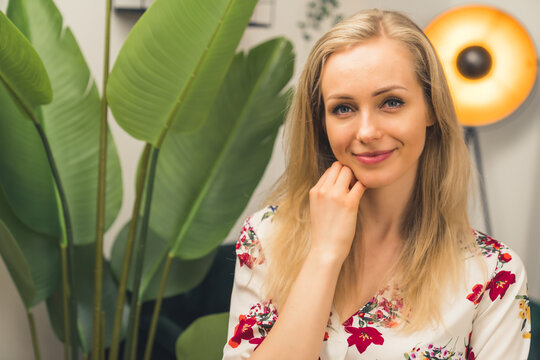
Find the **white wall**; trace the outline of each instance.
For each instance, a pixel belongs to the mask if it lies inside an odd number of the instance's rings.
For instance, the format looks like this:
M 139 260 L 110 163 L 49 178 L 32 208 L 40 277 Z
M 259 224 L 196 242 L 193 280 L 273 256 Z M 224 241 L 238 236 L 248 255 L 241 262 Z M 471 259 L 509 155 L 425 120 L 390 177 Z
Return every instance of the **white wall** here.
M 540 91 L 535 91 L 517 113 L 500 123 L 479 129 L 479 133 L 486 177 L 488 197 L 493 226 L 493 235 L 516 250 L 524 260 L 528 270 L 531 295 L 540 301 L 540 264 L 537 260 L 540 253 L 540 239 L 535 235 L 540 233 L 540 190 L 536 185 L 540 179 Z M 105 0 L 56 0 L 66 22 L 72 29 L 80 45 L 95 78 L 101 80 L 103 47 Z M 0 269 L 0 308 L 3 316 L 0 325 L 0 359 L 32 359 L 33 355 L 24 308 L 2 262 Z M 284 35 L 293 40 L 297 54 L 296 74 L 304 62 L 312 43 L 303 40 L 297 22 L 304 19 L 307 0 L 276 0 L 276 16 L 274 26 L 268 29 L 252 28 L 248 29 L 241 43 L 241 48 L 248 48 L 272 36 Z M 404 11 L 416 20 L 420 26 L 426 26 L 438 13 L 467 1 L 449 0 L 444 1 L 398 0 L 340 0 L 341 6 L 338 11 L 346 15 L 362 8 L 377 7 Z M 114 235 L 129 218 L 134 192 L 133 180 L 141 144 L 128 136 L 111 121 L 111 125 L 120 153 L 124 175 L 125 200 L 119 218 L 107 235 L 106 252 Z M 504 0 L 491 0 L 482 2 L 502 8 L 520 20 L 529 31 L 538 50 L 540 46 L 540 23 L 536 20 L 540 11 L 540 2 L 536 0 L 513 0 L 510 7 Z M 279 141 L 270 164 L 252 200 L 241 218 L 256 210 L 266 191 L 277 178 L 283 169 L 283 157 Z M 38 306 L 36 312 L 39 324 L 39 339 L 44 359 L 57 359 L 62 357 L 62 346 L 50 332 L 43 306 Z M 111 54 L 114 59 L 137 16 L 125 14 L 113 14 L 112 25 Z M 472 214 L 473 223 L 479 230 L 483 228 L 481 213 L 477 211 Z M 240 227 L 240 219 L 226 241 L 234 241 Z M 4 10 L 8 0 L 0 0 L 0 9 Z

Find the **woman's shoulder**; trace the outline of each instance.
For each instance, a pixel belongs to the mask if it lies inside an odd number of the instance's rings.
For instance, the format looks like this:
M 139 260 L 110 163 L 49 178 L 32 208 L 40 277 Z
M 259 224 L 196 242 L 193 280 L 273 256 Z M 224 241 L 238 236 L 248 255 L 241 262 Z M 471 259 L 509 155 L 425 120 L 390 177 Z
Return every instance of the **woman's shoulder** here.
M 262 264 L 265 262 L 263 239 L 265 238 L 274 216 L 279 206 L 269 205 L 253 214 L 246 219 L 240 232 L 239 238 L 236 244 L 236 253 L 240 263 L 240 266 L 246 266 L 251 268 L 256 264 Z
M 477 257 L 484 261 L 485 266 L 474 268 L 479 269 L 484 268 L 483 274 L 487 270 L 487 277 L 488 284 L 485 289 L 490 289 L 490 296 L 504 295 L 504 293 L 509 286 L 516 283 L 526 282 L 526 272 L 523 262 L 517 253 L 507 245 L 480 231 L 474 230 L 475 242 Z M 478 270 L 473 273 L 479 274 Z
M 245 223 L 247 223 L 255 230 L 259 230 L 263 226 L 267 224 L 272 222 L 273 218 L 276 213 L 278 209 L 278 205 L 269 205 L 259 210 L 247 218 Z
M 495 270 L 499 269 L 505 266 L 505 264 L 513 264 L 513 267 L 523 267 L 523 263 L 518 254 L 506 244 L 484 233 L 474 229 L 473 232 L 475 239 L 476 250 L 486 261 L 490 269 Z

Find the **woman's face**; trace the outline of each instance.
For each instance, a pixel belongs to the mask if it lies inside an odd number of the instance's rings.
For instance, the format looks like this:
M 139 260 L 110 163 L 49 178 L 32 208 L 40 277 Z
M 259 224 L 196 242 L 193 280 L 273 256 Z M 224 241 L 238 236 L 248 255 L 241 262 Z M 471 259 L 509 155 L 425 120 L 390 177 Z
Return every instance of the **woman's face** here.
M 354 46 L 332 54 L 324 66 L 321 85 L 325 109 L 325 124 L 330 145 L 337 160 L 346 166 L 350 167 L 358 180 L 368 188 L 381 188 L 397 183 L 413 186 L 419 159 L 425 143 L 426 126 L 432 125 L 425 102 L 422 89 L 415 75 L 412 55 L 406 47 L 398 41 L 382 37 L 377 37 L 360 43 Z

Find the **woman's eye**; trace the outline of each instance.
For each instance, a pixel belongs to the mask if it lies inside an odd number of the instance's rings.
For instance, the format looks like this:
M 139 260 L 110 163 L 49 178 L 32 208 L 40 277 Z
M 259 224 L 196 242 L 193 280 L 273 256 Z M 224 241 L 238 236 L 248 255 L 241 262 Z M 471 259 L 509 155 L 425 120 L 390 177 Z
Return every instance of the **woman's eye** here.
M 340 115 L 346 114 L 351 112 L 352 110 L 350 106 L 341 104 L 335 107 L 334 108 L 332 111 L 333 114 Z
M 404 105 L 404 103 L 401 99 L 395 98 L 389 98 L 384 101 L 383 106 L 384 107 L 392 109 L 398 108 Z

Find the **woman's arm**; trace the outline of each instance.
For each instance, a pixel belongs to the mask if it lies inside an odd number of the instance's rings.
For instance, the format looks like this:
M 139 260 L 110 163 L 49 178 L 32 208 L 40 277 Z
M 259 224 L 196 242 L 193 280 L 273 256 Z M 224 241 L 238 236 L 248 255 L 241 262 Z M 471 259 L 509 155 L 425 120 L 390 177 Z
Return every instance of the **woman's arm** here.
M 500 248 L 499 253 L 495 254 L 499 260 L 480 302 L 477 315 L 474 320 L 467 350 L 469 359 L 505 359 L 526 360 L 528 357 L 531 333 L 529 299 L 527 291 L 527 278 L 525 268 L 521 260 L 517 254 L 502 244 L 498 244 Z
M 249 359 L 317 359 L 320 352 L 331 307 L 338 275 L 341 266 L 339 262 L 329 258 L 319 257 L 310 254 L 306 260 L 293 286 L 286 303 L 280 308 L 279 317 L 266 338 Z
M 358 207 L 360 199 L 365 189 L 363 185 L 356 181 L 351 170 L 337 162 L 329 168 L 310 192 L 310 206 L 312 229 L 312 241 L 309 253 L 285 303 L 279 308 L 279 317 L 266 338 L 252 355 L 250 359 L 315 359 L 319 356 L 339 274 L 343 263 L 349 252 L 355 235 Z

